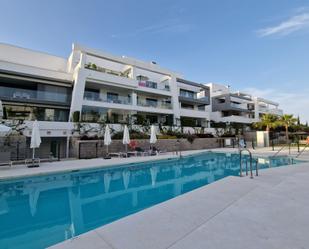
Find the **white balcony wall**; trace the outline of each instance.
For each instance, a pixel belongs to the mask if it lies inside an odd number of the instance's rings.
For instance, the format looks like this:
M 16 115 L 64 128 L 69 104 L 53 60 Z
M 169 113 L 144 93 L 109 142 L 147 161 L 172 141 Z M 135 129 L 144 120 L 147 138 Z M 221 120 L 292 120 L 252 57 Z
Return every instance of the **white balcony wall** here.
M 87 54 L 85 64 L 91 63 L 96 65 L 97 66 L 104 68 L 121 72 L 124 72 L 127 68 L 128 70 L 128 65 L 116 62 L 102 58 L 94 56 L 88 55 Z
M 6 44 L 0 43 L 0 61 L 9 62 L 27 66 L 34 67 L 66 73 L 67 71 L 67 59 L 51 55 L 48 54 L 14 46 Z
M 209 113 L 205 111 L 193 110 L 181 108 L 180 111 L 180 116 L 187 117 L 200 118 L 204 118 L 208 120 L 210 119 L 210 117 Z
M 47 121 L 38 121 L 40 132 L 41 137 L 67 137 L 71 135 L 71 132 L 73 128 L 73 123 L 69 122 L 59 122 L 51 121 L 53 122 Z M 26 127 L 23 132 L 24 136 L 30 137 L 33 124 L 33 121 L 25 121 L 25 127 Z

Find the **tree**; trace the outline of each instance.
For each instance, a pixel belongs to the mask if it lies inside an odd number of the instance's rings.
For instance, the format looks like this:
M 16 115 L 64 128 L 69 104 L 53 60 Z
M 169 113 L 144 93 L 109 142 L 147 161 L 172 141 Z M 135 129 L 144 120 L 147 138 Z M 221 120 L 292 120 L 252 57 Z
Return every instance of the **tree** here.
M 278 126 L 278 117 L 276 115 L 270 114 L 264 114 L 259 122 L 255 123 L 254 122 L 254 127 L 259 128 L 261 129 L 265 127 L 266 129 L 266 131 L 270 131 L 270 129 L 275 128 Z
M 285 127 L 286 138 L 287 142 L 289 140 L 289 136 L 288 131 L 289 127 L 294 126 L 297 121 L 297 119 L 293 117 L 293 115 L 286 114 L 282 116 L 281 116 L 279 120 L 279 123 L 280 125 Z

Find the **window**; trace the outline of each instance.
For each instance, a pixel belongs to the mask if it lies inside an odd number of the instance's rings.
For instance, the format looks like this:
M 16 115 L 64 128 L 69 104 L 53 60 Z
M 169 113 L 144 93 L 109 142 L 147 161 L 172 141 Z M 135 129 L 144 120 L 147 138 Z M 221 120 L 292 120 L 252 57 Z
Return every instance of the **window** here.
M 96 101 L 100 99 L 99 97 L 100 93 L 101 92 L 97 89 L 87 89 L 86 87 L 84 94 L 84 98 L 88 100 L 92 100 Z
M 196 96 L 195 92 L 186 90 L 180 89 L 180 96 L 188 98 L 196 98 Z
M 57 121 L 64 122 L 68 121 L 69 111 L 64 109 L 47 108 L 43 107 L 24 106 L 12 105 L 5 105 L 5 107 L 6 115 L 7 119 L 20 120 L 28 120 L 49 121 Z
M 194 105 L 187 104 L 185 103 L 181 103 L 181 108 L 188 109 L 192 109 L 193 110 L 194 109 Z
M 107 92 L 107 101 L 113 103 L 119 103 L 118 96 L 120 96 L 116 93 Z
M 157 104 L 158 100 L 156 99 L 146 98 L 146 102 L 147 106 L 156 107 L 157 107 L 157 106 L 158 102 Z

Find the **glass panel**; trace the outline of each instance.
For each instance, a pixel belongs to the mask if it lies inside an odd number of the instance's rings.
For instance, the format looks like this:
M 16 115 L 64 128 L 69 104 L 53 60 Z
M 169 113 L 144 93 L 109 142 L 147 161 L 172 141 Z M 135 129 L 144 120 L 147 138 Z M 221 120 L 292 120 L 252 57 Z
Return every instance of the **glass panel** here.
M 0 96 L 1 98 L 5 98 L 16 101 L 27 101 L 36 100 L 47 101 L 65 103 L 69 103 L 70 99 L 70 96 L 66 93 L 54 92 L 50 92 L 38 90 L 33 90 L 20 88 L 8 87 L 0 86 Z
M 67 122 L 68 120 L 69 112 L 68 110 L 60 109 L 49 108 L 39 107 L 23 106 L 11 105 L 4 105 L 7 117 L 7 119 L 20 120 L 29 120 L 50 121 L 56 121 Z

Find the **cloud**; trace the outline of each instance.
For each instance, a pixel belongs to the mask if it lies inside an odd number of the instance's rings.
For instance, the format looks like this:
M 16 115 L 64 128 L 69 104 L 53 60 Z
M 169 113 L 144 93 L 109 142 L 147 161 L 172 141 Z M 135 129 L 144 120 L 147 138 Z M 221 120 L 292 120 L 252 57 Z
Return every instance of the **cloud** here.
M 167 20 L 163 23 L 154 24 L 154 25 L 145 26 L 129 33 L 116 34 L 112 34 L 111 36 L 112 38 L 125 37 L 131 37 L 144 35 L 149 34 L 173 33 L 175 34 L 186 33 L 192 30 L 193 26 L 192 25 L 187 23 L 183 23 L 178 19 L 171 19 Z
M 277 25 L 275 26 L 264 28 L 257 31 L 257 33 L 260 37 L 264 37 L 274 35 L 287 35 L 291 33 L 309 28 L 309 12 L 305 12 L 307 13 L 300 13 L 296 14 L 288 19 L 288 20 L 283 21 Z M 305 10 L 304 7 L 303 10 Z
M 255 96 L 256 96 L 274 101 L 279 103 L 279 109 L 283 109 L 284 113 L 291 114 L 295 116 L 299 115 L 303 123 L 304 122 L 309 121 L 309 111 L 308 104 L 309 88 L 301 91 L 296 92 L 288 91 L 279 91 L 275 89 L 269 88 L 265 89 L 251 88 L 247 88 L 243 90 Z

